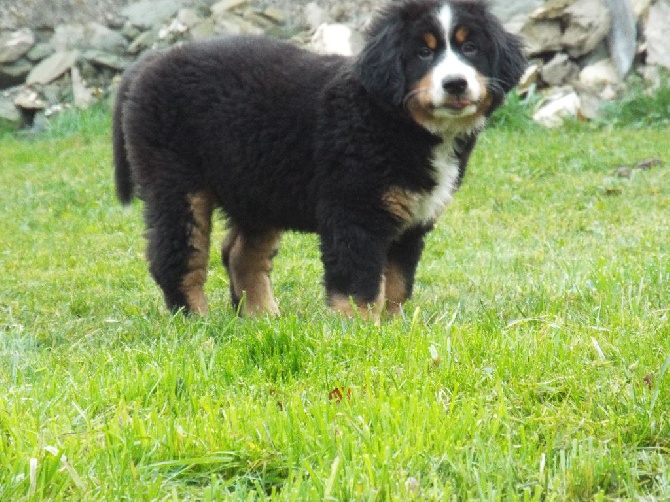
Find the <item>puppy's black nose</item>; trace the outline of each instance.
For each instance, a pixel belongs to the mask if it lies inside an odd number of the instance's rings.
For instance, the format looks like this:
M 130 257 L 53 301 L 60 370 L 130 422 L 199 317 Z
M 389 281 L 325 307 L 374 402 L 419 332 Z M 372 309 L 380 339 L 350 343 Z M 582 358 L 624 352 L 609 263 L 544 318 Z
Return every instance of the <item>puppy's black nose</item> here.
M 467 81 L 464 77 L 460 76 L 449 76 L 444 79 L 442 83 L 443 89 L 449 94 L 454 95 L 458 95 L 464 93 L 468 86 Z

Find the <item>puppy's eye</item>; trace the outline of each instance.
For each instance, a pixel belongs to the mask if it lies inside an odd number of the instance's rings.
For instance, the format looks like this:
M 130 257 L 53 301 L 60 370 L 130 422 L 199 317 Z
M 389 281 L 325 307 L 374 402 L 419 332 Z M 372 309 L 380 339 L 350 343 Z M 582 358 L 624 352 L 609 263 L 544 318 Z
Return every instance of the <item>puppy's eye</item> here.
M 428 60 L 432 58 L 434 53 L 432 52 L 434 51 L 427 47 L 423 47 L 419 50 L 418 55 L 421 59 Z
M 478 50 L 477 46 L 473 42 L 467 41 L 461 46 L 461 50 L 464 55 L 467 56 L 473 56 L 477 54 Z

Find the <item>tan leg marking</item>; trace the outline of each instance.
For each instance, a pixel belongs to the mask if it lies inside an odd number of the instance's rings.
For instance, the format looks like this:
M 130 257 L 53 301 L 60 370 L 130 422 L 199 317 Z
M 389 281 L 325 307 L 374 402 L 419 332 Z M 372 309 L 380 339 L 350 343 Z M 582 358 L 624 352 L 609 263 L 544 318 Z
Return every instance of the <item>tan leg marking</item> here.
M 181 289 L 185 296 L 189 309 L 195 313 L 205 315 L 207 311 L 207 302 L 204 292 L 204 285 L 206 280 L 209 257 L 211 218 L 214 206 L 213 196 L 205 191 L 187 195 L 194 221 L 189 240 L 189 244 L 193 249 L 188 261 L 186 274 L 182 277 Z
M 277 250 L 281 232 L 277 231 L 271 231 L 261 236 L 249 238 L 238 232 L 233 235 L 231 230 L 225 241 L 233 241 L 224 243 L 224 251 L 229 246 L 228 264 L 231 283 L 235 295 L 243 301 L 243 314 L 252 316 L 265 314 L 278 315 L 279 309 L 274 298 L 269 275 L 272 269 L 272 259 Z
M 398 264 L 392 261 L 387 263 L 385 270 L 386 284 L 385 290 L 386 306 L 385 304 L 386 312 L 390 315 L 395 315 L 399 313 L 403 305 L 408 299 L 406 280 Z
M 371 303 L 361 302 L 346 296 L 339 294 L 335 294 L 329 295 L 328 304 L 333 310 L 339 314 L 352 318 L 359 316 L 365 320 L 372 320 L 378 324 L 380 320 L 385 300 L 386 277 L 382 275 L 380 283 L 380 291 L 376 299 Z
M 224 265 L 228 268 L 229 264 L 231 250 L 235 242 L 239 235 L 239 230 L 236 226 L 232 226 L 228 231 L 225 236 L 222 245 L 222 257 Z

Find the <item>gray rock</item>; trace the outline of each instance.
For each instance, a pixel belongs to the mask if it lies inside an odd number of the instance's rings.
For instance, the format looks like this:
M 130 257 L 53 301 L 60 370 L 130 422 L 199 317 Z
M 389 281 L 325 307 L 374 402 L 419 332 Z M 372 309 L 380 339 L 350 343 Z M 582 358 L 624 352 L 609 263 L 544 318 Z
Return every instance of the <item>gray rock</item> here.
M 93 22 L 86 25 L 86 38 L 87 40 L 86 47 L 110 53 L 119 54 L 123 54 L 127 48 L 128 44 L 122 34 L 96 22 Z
M 5 63 L 12 63 L 18 60 L 28 52 L 35 43 L 35 36 L 31 29 L 22 29 L 17 31 L 0 35 L 0 64 Z
M 263 29 L 235 15 L 224 12 L 215 18 L 215 25 L 214 30 L 216 35 L 254 34 L 258 35 L 264 33 Z
M 133 40 L 137 38 L 142 32 L 142 30 L 136 26 L 129 22 L 126 22 L 121 29 L 121 33 L 123 37 L 127 40 Z
M 660 0 L 650 8 L 648 21 L 645 32 L 647 43 L 647 62 L 652 65 L 660 65 L 666 68 L 670 68 L 670 37 L 668 34 L 670 27 L 670 0 Z
M 610 58 L 610 53 L 608 43 L 604 40 L 589 53 L 579 59 L 579 63 L 582 68 L 596 63 L 603 60 Z
M 46 58 L 55 52 L 54 48 L 49 43 L 44 42 L 35 44 L 32 48 L 26 55 L 27 59 L 33 62 L 38 62 Z
M 168 24 L 162 26 L 158 32 L 158 37 L 161 42 L 161 45 L 170 46 L 184 39 L 190 28 L 175 18 Z
M 579 75 L 580 83 L 586 87 L 592 89 L 602 89 L 609 85 L 617 85 L 620 81 L 618 73 L 613 63 L 610 59 L 606 59 L 585 67 L 581 71 Z
M 211 6 L 211 12 L 214 17 L 218 17 L 243 5 L 247 3 L 248 0 L 221 0 Z
M 157 25 L 175 15 L 181 7 L 179 0 L 141 0 L 143 1 L 131 4 L 121 10 L 121 14 L 128 19 L 131 24 L 142 29 L 147 29 Z
M 53 81 L 72 68 L 81 54 L 76 50 L 69 51 L 59 51 L 41 62 L 33 68 L 27 78 L 26 83 L 31 84 L 39 83 L 40 84 L 46 84 Z
M 579 95 L 581 106 L 579 112 L 580 117 L 591 120 L 598 118 L 601 112 L 603 105 L 603 100 L 595 94 L 588 92 L 580 92 Z
M 561 38 L 561 42 L 571 57 L 580 57 L 592 51 L 600 42 L 604 40 L 610 31 L 611 23 L 611 17 L 608 9 L 602 0 L 579 0 L 564 10 L 567 21 L 567 26 Z
M 215 35 L 215 28 L 216 26 L 214 21 L 212 18 L 208 18 L 201 21 L 194 26 L 191 30 L 191 36 L 195 39 L 202 39 L 209 38 Z
M 531 56 L 552 52 L 556 52 L 562 49 L 561 38 L 562 34 L 561 29 L 561 22 L 558 20 L 539 20 L 541 21 L 528 20 L 521 30 L 519 34 L 524 42 L 527 54 Z
M 577 64 L 570 60 L 567 54 L 563 53 L 559 53 L 541 68 L 541 77 L 544 82 L 551 86 L 558 86 L 571 81 L 579 76 L 579 68 Z
M 75 107 L 83 109 L 89 108 L 94 103 L 94 97 L 92 91 L 87 88 L 76 66 L 71 68 L 71 75 L 73 99 L 73 103 Z
M 40 89 L 41 94 L 42 94 L 50 107 L 51 107 L 60 105 L 64 91 L 66 86 L 60 82 L 56 82 L 51 84 L 43 86 Z
M 243 14 L 243 19 L 264 30 L 267 30 L 275 26 L 274 22 L 264 16 L 259 12 L 251 10 L 246 10 Z
M 80 24 L 63 24 L 55 27 L 54 33 L 50 40 L 50 44 L 56 52 L 61 52 L 70 51 L 76 49 L 81 49 L 85 47 L 87 43 L 86 36 L 86 31 L 84 25 Z
M 558 127 L 562 125 L 565 118 L 570 117 L 574 118 L 578 116 L 581 106 L 581 100 L 577 93 L 571 88 L 557 89 L 544 100 L 534 114 L 533 119 L 537 122 L 546 127 Z
M 578 0 L 546 0 L 544 4 L 531 13 L 530 18 L 536 20 L 550 20 L 559 19 L 563 17 L 566 9 Z
M 132 64 L 132 60 L 125 57 L 93 49 L 89 49 L 82 54 L 82 58 L 98 66 L 102 66 L 119 72 L 124 70 Z
M 647 14 L 651 5 L 653 4 L 655 0 L 632 0 L 632 7 L 636 20 L 638 20 L 643 16 Z
M 539 79 L 540 68 L 539 64 L 535 63 L 531 63 L 523 74 L 519 83 L 518 88 L 521 94 L 524 94 L 528 92 L 532 89 L 537 86 Z
M 262 15 L 271 20 L 275 24 L 282 25 L 286 24 L 286 17 L 284 13 L 280 10 L 274 7 L 270 6 L 263 10 Z
M 183 8 L 185 9 L 180 9 L 175 18 L 178 22 L 184 25 L 190 29 L 199 23 L 202 19 L 198 14 L 196 10 L 188 8 Z
M 19 109 L 34 111 L 43 109 L 47 106 L 45 102 L 36 91 L 30 88 L 24 88 L 15 96 L 13 102 Z
M 23 83 L 33 67 L 32 63 L 24 59 L 18 61 L 7 65 L 0 65 L 0 89 L 6 89 Z
M 19 110 L 13 102 L 13 100 L 0 94 L 0 123 L 4 122 L 4 123 L 14 127 L 19 127 L 22 120 L 22 116 Z
M 128 47 L 127 52 L 131 54 L 138 54 L 154 46 L 158 39 L 158 30 L 154 29 L 151 29 L 142 33 L 136 38 L 133 41 Z

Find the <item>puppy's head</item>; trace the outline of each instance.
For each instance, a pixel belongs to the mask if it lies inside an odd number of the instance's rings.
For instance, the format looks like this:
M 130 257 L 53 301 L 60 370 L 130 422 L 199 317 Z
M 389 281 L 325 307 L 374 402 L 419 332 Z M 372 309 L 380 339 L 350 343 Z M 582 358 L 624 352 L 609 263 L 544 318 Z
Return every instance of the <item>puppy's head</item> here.
M 390 5 L 373 20 L 368 31 L 368 40 L 355 65 L 355 71 L 361 82 L 372 95 L 394 106 L 403 106 L 419 124 L 435 132 L 446 130 L 456 132 L 475 130 L 483 125 L 486 118 L 503 102 L 505 94 L 517 84 L 526 66 L 519 39 L 506 32 L 499 22 L 490 12 L 485 2 L 480 0 L 405 0 Z

